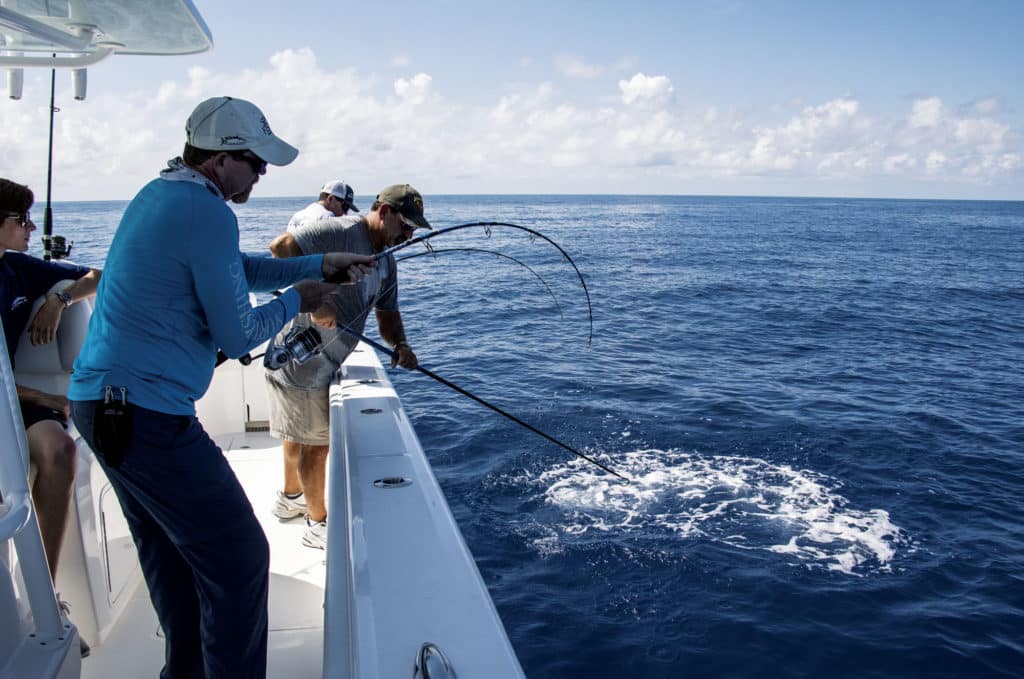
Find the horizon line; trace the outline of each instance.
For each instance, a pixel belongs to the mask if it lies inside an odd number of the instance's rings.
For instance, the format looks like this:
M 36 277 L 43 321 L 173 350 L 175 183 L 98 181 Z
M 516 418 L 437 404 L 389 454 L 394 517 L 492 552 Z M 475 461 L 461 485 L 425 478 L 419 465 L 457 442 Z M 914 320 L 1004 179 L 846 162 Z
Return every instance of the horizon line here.
M 428 197 L 507 197 L 593 197 L 616 198 L 732 198 L 765 199 L 796 199 L 866 201 L 918 201 L 941 202 L 986 202 L 1015 203 L 1024 202 L 1024 198 L 955 198 L 858 196 L 816 195 L 750 194 L 699 194 L 625 193 L 532 193 L 431 193 Z M 247 203 L 254 201 L 287 199 L 316 200 L 316 195 L 308 194 L 292 194 L 294 195 L 252 196 Z M 132 198 L 112 198 L 106 199 L 72 200 L 54 200 L 50 204 L 75 203 L 131 202 Z M 373 199 L 370 195 L 355 193 L 355 198 Z M 37 205 L 46 201 L 36 199 Z

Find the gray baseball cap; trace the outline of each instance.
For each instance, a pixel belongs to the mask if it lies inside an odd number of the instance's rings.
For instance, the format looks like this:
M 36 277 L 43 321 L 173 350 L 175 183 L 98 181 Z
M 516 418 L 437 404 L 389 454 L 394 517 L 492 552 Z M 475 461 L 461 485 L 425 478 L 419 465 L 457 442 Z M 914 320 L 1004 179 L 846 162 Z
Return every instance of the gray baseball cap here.
M 186 126 L 187 142 L 196 148 L 215 151 L 248 150 L 270 164 L 281 166 L 291 163 L 298 155 L 298 150 L 275 135 L 272 131 L 263 112 L 252 103 L 242 99 L 223 96 L 205 100 L 198 105 L 189 117 Z
M 349 209 L 359 213 L 359 209 L 354 203 L 354 191 L 351 186 L 340 180 L 336 180 L 325 183 L 320 192 L 334 195 L 347 205 Z

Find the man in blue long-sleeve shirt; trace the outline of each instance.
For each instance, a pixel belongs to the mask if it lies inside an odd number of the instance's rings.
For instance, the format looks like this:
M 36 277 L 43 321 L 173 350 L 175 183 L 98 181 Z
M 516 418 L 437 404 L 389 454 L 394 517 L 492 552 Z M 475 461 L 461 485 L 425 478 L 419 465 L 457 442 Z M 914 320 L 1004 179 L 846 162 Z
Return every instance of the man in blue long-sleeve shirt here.
M 358 281 L 374 263 L 372 257 L 338 253 L 289 259 L 247 257 L 240 252 L 237 219 L 225 202 L 245 202 L 269 163 L 280 167 L 293 161 L 299 152 L 274 134 L 261 111 L 248 101 L 219 96 L 202 102 L 188 119 L 185 151 L 138 193 L 127 208 L 109 250 L 87 338 L 77 361 L 69 392 L 74 420 L 106 471 L 131 528 L 149 591 L 166 639 L 166 655 L 161 677 L 265 677 L 266 668 L 269 555 L 267 542 L 242 489 L 221 452 L 195 418 L 195 403 L 210 385 L 218 346 L 230 357 L 239 357 L 275 334 L 296 312 L 317 310 L 335 286 L 319 279 Z M 284 294 L 261 306 L 251 307 L 248 291 L 268 291 L 294 283 Z

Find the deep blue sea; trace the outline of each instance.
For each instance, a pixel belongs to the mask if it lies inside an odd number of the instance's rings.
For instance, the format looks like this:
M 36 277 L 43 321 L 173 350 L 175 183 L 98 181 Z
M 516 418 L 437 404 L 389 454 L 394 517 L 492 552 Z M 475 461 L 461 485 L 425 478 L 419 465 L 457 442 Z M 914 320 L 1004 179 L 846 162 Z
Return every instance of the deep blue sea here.
M 632 478 L 628 485 L 418 373 L 394 372 L 392 377 L 530 678 L 820 677 L 1024 677 L 1024 202 L 605 196 L 427 196 L 427 215 L 437 227 L 479 220 L 509 221 L 539 230 L 565 248 L 583 274 L 593 307 L 592 342 L 584 289 L 557 249 L 513 229 L 468 229 L 431 240 L 438 253 L 400 262 L 400 299 L 408 335 L 422 364 Z M 56 204 L 56 229 L 75 240 L 74 260 L 99 266 L 125 202 Z M 261 250 L 308 198 L 256 199 L 238 209 L 245 250 Z

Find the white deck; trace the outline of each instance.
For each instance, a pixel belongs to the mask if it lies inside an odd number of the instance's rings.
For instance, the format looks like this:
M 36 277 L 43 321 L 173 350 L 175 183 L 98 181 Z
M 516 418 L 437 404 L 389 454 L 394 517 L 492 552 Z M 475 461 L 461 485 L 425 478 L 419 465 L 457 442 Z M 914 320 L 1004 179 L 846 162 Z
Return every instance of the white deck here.
M 327 584 L 325 676 L 347 669 L 346 675 L 363 679 L 388 679 L 410 675 L 414 657 L 424 643 L 433 644 L 448 658 L 458 677 L 496 679 L 523 677 L 522 670 L 482 578 L 458 528 L 405 411 L 374 351 L 361 343 L 341 368 L 342 377 L 331 389 L 331 498 L 334 516 L 346 514 L 348 521 L 328 521 L 330 569 Z
M 247 494 L 271 546 L 268 658 L 268 678 L 312 679 L 322 677 L 322 654 L 325 553 L 301 545 L 304 522 L 301 518 L 283 523 L 271 514 L 270 508 L 281 482 L 282 456 L 280 443 L 263 432 L 217 436 L 217 443 L 222 447 Z M 164 642 L 144 584 L 140 584 L 132 596 L 126 610 L 105 643 L 94 648 L 90 657 L 82 661 L 82 679 L 116 677 L 157 676 L 163 664 Z
M 346 362 L 340 379 L 331 389 L 332 428 L 327 486 L 329 543 L 327 553 L 302 546 L 303 519 L 281 523 L 270 511 L 281 484 L 283 463 L 280 443 L 265 433 L 224 433 L 243 411 L 251 419 L 266 411 L 262 366 L 229 364 L 218 369 L 214 382 L 199 409 L 200 417 L 223 451 L 245 490 L 271 546 L 268 670 L 270 678 L 341 677 L 376 679 L 410 676 L 417 651 L 428 641 L 446 654 L 460 678 L 498 679 L 524 676 L 476 565 L 458 529 L 400 401 L 373 350 L 361 345 Z M 140 582 L 107 637 L 82 664 L 82 678 L 156 675 L 163 663 L 163 641 L 145 587 Z M 109 572 L 128 573 L 136 564 L 133 551 L 120 548 L 128 541 L 126 527 L 119 529 L 105 518 L 109 556 L 105 557 Z M 402 486 L 379 488 L 380 480 L 404 478 Z M 117 586 L 101 585 L 117 599 Z
M 460 679 L 515 679 L 524 675 L 489 595 L 393 386 L 372 349 L 361 345 L 346 362 L 340 379 L 331 388 L 331 441 L 327 489 L 330 511 L 328 553 L 302 546 L 303 519 L 282 523 L 270 511 L 283 478 L 281 445 L 265 433 L 256 433 L 267 413 L 263 366 L 232 363 L 221 366 L 198 409 L 199 419 L 224 452 L 248 496 L 270 544 L 268 676 L 274 678 L 388 679 L 412 675 L 413 660 L 424 644 L 431 643 L 450 660 Z M 33 520 L 27 510 L 15 507 L 28 493 L 22 461 L 13 456 L 0 460 L 0 485 L 6 493 L 0 519 L 17 544 L 15 551 L 7 541 L 1 546 L 0 610 L 5 636 L 0 636 L 0 676 L 55 678 L 156 676 L 163 664 L 164 645 L 125 520 L 107 479 L 88 447 L 80 440 L 73 509 L 57 575 L 57 589 L 72 606 L 70 620 L 92 647 L 92 656 L 79 662 L 75 629 L 58 615 L 36 525 L 21 530 L 7 524 Z M 47 345 L 19 356 L 19 379 L 29 380 L 33 364 L 61 365 L 59 346 Z M 0 414 L 10 423 L 2 437 L 22 433 L 10 448 L 25 450 L 24 432 L 15 425 L 16 411 L 6 407 Z M 13 404 L 14 381 L 7 361 L 0 361 L 4 392 Z M 84 315 L 74 323 L 70 314 L 61 325 L 66 335 L 77 325 L 83 333 L 89 311 L 83 306 Z M 67 380 L 67 368 L 35 376 L 40 380 Z

